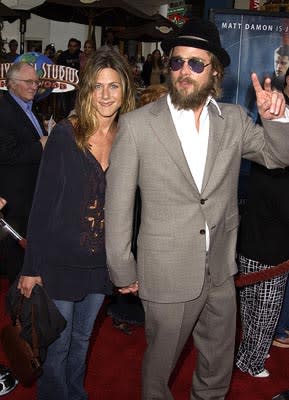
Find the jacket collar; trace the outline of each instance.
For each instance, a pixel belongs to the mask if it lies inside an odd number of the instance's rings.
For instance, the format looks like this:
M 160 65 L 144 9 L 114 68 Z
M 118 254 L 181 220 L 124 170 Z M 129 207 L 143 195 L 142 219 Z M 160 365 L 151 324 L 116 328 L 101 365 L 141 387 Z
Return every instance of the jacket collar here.
M 162 144 L 166 149 L 172 159 L 181 171 L 195 191 L 199 194 L 198 190 L 190 171 L 179 139 L 173 121 L 167 102 L 167 96 L 164 96 L 152 105 L 154 106 L 150 108 L 151 114 L 155 117 L 151 119 L 151 127 L 159 139 Z M 210 127 L 208 149 L 207 158 L 202 187 L 202 193 L 208 183 L 208 182 L 212 172 L 224 131 L 225 121 L 221 109 L 216 101 L 211 97 L 208 102 L 208 107 L 210 122 Z

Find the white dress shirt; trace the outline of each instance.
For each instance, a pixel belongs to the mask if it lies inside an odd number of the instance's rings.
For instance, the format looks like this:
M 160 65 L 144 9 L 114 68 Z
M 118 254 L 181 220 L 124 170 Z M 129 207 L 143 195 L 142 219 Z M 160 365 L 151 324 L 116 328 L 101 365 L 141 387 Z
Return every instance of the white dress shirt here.
M 209 136 L 210 120 L 209 121 L 208 105 L 211 101 L 216 107 L 221 115 L 221 112 L 215 100 L 211 97 L 209 97 L 200 115 L 199 128 L 199 132 L 196 127 L 194 111 L 190 110 L 177 110 L 174 106 L 171 101 L 170 95 L 167 96 L 167 101 L 172 117 L 183 151 L 191 173 L 199 192 L 201 192 L 205 168 L 207 156 Z M 205 226 L 206 230 L 206 251 L 208 251 L 210 238 L 209 237 L 209 230 L 206 222 Z

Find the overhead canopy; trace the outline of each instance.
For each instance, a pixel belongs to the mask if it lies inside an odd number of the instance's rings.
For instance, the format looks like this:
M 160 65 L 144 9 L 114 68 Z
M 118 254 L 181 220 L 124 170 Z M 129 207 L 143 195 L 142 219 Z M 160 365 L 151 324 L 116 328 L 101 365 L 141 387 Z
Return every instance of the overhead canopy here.
M 168 19 L 159 14 L 156 14 L 153 16 L 154 20 L 141 25 L 135 27 L 133 26 L 128 28 L 123 31 L 118 32 L 116 35 L 119 39 L 124 40 L 135 40 L 145 42 L 157 42 L 167 38 L 173 35 L 178 32 L 179 28 L 178 26 Z
M 22 18 L 26 19 L 30 17 L 30 15 L 28 12 L 16 10 L 11 9 L 0 2 L 0 21 L 7 21 L 11 23 L 17 20 L 18 19 Z
M 152 20 L 152 17 L 140 11 L 129 4 L 125 1 L 121 0 L 103 0 L 86 3 L 79 0 L 46 0 L 42 5 L 28 10 L 32 13 L 45 18 L 57 21 L 70 22 L 99 26 L 136 26 Z
M 40 4 L 44 3 L 45 0 L 1 0 L 1 2 L 11 9 L 21 10 L 25 10 L 29 9 L 33 7 L 39 6 Z

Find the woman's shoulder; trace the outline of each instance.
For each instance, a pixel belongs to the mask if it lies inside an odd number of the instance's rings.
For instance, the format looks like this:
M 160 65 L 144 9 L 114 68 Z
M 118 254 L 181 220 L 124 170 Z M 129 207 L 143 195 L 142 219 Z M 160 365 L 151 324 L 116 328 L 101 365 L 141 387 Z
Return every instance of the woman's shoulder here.
M 63 119 L 57 123 L 51 132 L 50 137 L 54 139 L 53 140 L 58 142 L 69 141 L 74 141 L 74 129 L 72 124 L 69 119 Z

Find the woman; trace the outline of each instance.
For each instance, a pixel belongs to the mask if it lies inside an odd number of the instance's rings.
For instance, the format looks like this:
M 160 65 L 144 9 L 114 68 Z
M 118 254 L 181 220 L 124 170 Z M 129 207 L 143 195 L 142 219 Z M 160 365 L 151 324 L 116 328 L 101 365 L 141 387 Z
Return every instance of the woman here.
M 289 259 L 288 233 L 289 227 L 289 167 L 270 170 L 258 164 L 252 163 L 250 174 L 247 204 L 242 215 L 238 240 L 239 262 L 239 269 L 241 274 L 248 275 L 264 271 L 271 272 L 273 267 Z M 236 359 L 236 365 L 240 370 L 257 378 L 264 378 L 269 377 L 270 373 L 265 367 L 281 308 L 288 274 L 284 273 L 280 276 L 275 276 L 259 282 L 240 288 L 240 311 L 242 326 L 242 336 Z
M 142 76 L 145 86 L 148 86 L 154 84 L 161 84 L 165 82 L 164 69 L 160 51 L 156 48 L 152 53 L 151 59 L 146 61 L 143 66 Z
M 81 52 L 79 57 L 80 59 L 80 72 L 82 72 L 86 64 L 89 59 L 94 53 L 96 49 L 95 44 L 92 40 L 86 40 L 84 44 L 84 50 L 82 53 Z
M 76 105 L 76 115 L 60 123 L 53 129 L 44 152 L 28 228 L 27 246 L 24 265 L 18 287 L 25 296 L 29 298 L 34 284 L 43 284 L 51 297 L 67 321 L 67 326 L 60 338 L 49 347 L 47 357 L 43 367 L 44 373 L 38 383 L 38 400 L 51 399 L 51 389 L 55 400 L 82 400 L 87 398 L 83 385 L 85 370 L 85 363 L 89 340 L 96 316 L 103 302 L 104 296 L 112 290 L 107 273 L 104 240 L 104 206 L 105 174 L 108 167 L 110 150 L 117 131 L 117 120 L 119 115 L 134 108 L 134 92 L 129 68 L 120 55 L 112 51 L 98 50 L 88 62 L 80 81 Z

